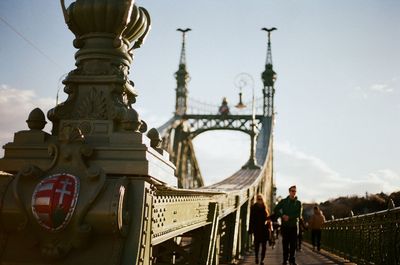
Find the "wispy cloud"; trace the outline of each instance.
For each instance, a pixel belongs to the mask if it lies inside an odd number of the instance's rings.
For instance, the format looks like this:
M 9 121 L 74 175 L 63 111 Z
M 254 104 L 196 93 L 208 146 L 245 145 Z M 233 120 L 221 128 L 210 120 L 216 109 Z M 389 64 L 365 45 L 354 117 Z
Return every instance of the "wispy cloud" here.
M 275 148 L 276 152 L 277 167 L 276 181 L 279 195 L 287 196 L 287 189 L 290 185 L 297 184 L 299 188 L 299 195 L 305 201 L 321 201 L 340 196 L 355 195 L 363 196 L 366 192 L 372 193 L 387 192 L 392 192 L 400 189 L 400 175 L 392 170 L 388 169 L 383 169 L 372 172 L 364 176 L 348 176 L 344 177 L 342 173 L 330 167 L 326 162 L 315 156 L 307 154 L 299 150 L 294 146 L 287 142 L 285 143 L 277 143 Z
M 149 111 L 149 109 L 139 106 L 133 106 L 135 109 L 139 114 L 141 119 L 142 119 L 147 123 L 148 129 L 152 128 L 156 128 L 160 126 L 170 119 L 172 115 L 172 113 L 164 113 L 166 112 L 159 114 L 152 112 L 154 111 Z
M 374 93 L 385 94 L 391 94 L 399 90 L 398 88 L 399 86 L 398 78 L 395 77 L 385 82 L 383 82 L 371 84 L 367 86 L 358 86 L 354 87 L 354 90 L 361 94 L 363 98 L 367 98 Z
M 0 113 L 2 117 L 0 120 L 0 143 L 4 144 L 13 140 L 13 134 L 18 131 L 28 129 L 26 123 L 30 111 L 37 107 L 41 108 L 45 113 L 55 105 L 55 100 L 48 98 L 40 98 L 33 90 L 23 90 L 10 87 L 4 84 L 0 84 Z M 44 130 L 48 131 L 50 127 L 49 122 Z M 3 156 L 3 149 L 0 149 L 0 155 Z
M 383 169 L 372 172 L 368 174 L 355 176 L 346 174 L 344 170 L 337 170 L 333 168 L 325 161 L 315 156 L 302 151 L 288 142 L 278 142 L 275 146 L 275 180 L 279 196 L 288 196 L 287 188 L 295 183 L 298 187 L 299 195 L 300 199 L 306 202 L 318 201 L 319 202 L 334 198 L 341 196 L 349 196 L 353 195 L 364 196 L 365 192 L 374 193 L 384 192 L 389 193 L 400 189 L 400 175 L 391 169 Z M 213 133 L 204 135 L 195 141 L 196 154 L 200 163 L 203 175 L 207 184 L 214 183 L 221 180 L 237 170 L 248 160 L 248 142 L 247 138 L 221 132 L 217 135 Z
M 375 183 L 376 185 L 375 190 L 387 191 L 400 190 L 400 174 L 397 173 L 390 169 L 382 169 L 374 172 L 369 173 L 367 177 L 367 178 L 371 183 Z
M 364 89 L 360 86 L 356 86 L 355 88 L 354 86 L 354 89 L 357 93 L 358 95 L 358 93 L 365 99 L 369 98 L 368 97 L 368 93 L 366 93 Z
M 374 84 L 369 87 L 369 90 L 377 92 L 386 93 L 390 93 L 394 91 L 393 87 L 391 87 L 387 84 Z
M 28 129 L 26 123 L 29 114 L 34 108 L 39 107 L 46 114 L 48 110 L 54 107 L 55 103 L 55 99 L 51 98 L 43 98 L 39 96 L 32 90 L 17 89 L 4 84 L 0 84 L 0 113 L 2 117 L 0 121 L 0 144 L 4 144 L 13 140 L 13 134 L 18 131 Z M 154 115 L 141 106 L 137 110 L 141 118 L 145 120 L 149 128 L 156 127 L 158 126 L 167 120 L 167 114 L 159 115 Z M 45 128 L 46 131 L 50 131 L 51 125 L 49 121 Z M 0 150 L 0 155 L 3 155 L 3 149 Z

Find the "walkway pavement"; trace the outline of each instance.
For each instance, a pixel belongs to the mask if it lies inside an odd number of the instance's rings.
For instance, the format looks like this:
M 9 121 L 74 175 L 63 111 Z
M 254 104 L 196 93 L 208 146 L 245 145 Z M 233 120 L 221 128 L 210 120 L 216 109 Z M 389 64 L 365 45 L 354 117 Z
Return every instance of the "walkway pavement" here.
M 328 252 L 322 249 L 321 252 L 313 251 L 311 246 L 307 243 L 303 243 L 302 251 L 296 253 L 296 263 L 299 265 L 329 265 L 333 264 L 348 265 L 357 265 L 354 263 L 352 263 L 346 260 Z M 273 250 L 270 246 L 267 249 L 266 257 L 263 264 L 267 265 L 282 265 L 282 246 L 281 241 L 277 241 L 276 246 Z M 255 258 L 254 253 L 249 253 L 249 255 L 244 257 L 245 258 L 238 263 L 240 265 L 255 265 Z

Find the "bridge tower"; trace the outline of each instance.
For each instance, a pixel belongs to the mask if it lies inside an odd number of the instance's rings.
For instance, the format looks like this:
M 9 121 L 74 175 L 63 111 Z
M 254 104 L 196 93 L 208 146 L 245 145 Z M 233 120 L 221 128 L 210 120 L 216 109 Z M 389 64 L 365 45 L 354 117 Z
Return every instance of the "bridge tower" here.
M 271 119 L 270 142 L 271 153 L 271 157 L 269 161 L 270 165 L 272 184 L 271 182 L 272 190 L 270 199 L 272 204 L 276 203 L 275 202 L 276 196 L 276 190 L 274 174 L 274 151 L 273 153 L 274 144 L 273 129 L 275 117 L 274 100 L 275 90 L 274 85 L 277 77 L 276 73 L 273 69 L 272 55 L 271 44 L 271 32 L 277 30 L 276 26 L 271 28 L 262 28 L 262 30 L 267 32 L 267 50 L 265 68 L 261 75 L 263 83 L 263 116 Z
M 188 83 L 190 79 L 186 64 L 186 33 L 192 30 L 189 28 L 179 28 L 176 30 L 182 33 L 182 40 L 178 71 L 174 73 L 177 82 L 176 93 L 175 112 L 173 118 L 159 128 L 158 128 L 163 138 L 162 144 L 164 149 L 168 151 L 170 155 L 170 159 L 175 165 L 179 188 L 198 188 L 204 186 L 204 184 L 192 142 L 192 138 L 188 132 L 189 126 L 185 118 L 188 107 Z
M 186 51 L 185 49 L 186 33 L 192 30 L 189 28 L 183 29 L 179 28 L 176 30 L 182 32 L 182 42 L 181 51 L 178 71 L 174 74 L 177 82 L 176 94 L 176 98 L 175 115 L 182 115 L 186 114 L 187 108 L 188 85 L 190 78 L 189 74 L 186 68 Z
M 274 95 L 275 93 L 274 84 L 276 80 L 276 74 L 273 69 L 272 57 L 271 46 L 271 32 L 278 29 L 273 27 L 271 28 L 262 28 L 262 30 L 267 32 L 268 36 L 267 49 L 265 68 L 264 72 L 261 75 L 263 82 L 264 87 L 263 90 L 263 115 L 265 116 L 272 117 L 274 113 Z

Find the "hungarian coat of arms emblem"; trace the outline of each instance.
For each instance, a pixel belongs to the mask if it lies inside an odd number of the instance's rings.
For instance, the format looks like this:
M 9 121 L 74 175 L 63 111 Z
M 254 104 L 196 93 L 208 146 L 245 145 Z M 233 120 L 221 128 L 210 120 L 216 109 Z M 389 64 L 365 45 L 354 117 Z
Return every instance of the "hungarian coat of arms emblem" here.
M 40 225 L 50 231 L 59 231 L 66 227 L 71 219 L 75 209 L 79 193 L 79 182 L 78 178 L 72 175 L 64 173 L 49 176 L 42 180 L 35 188 L 32 198 L 32 210 L 33 214 Z

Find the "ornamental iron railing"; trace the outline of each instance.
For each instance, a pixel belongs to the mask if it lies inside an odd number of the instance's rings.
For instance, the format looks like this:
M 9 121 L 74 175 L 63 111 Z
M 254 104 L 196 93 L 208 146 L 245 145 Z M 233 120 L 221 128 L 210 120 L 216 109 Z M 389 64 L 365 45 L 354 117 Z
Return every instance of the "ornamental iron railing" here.
M 400 264 L 400 207 L 390 209 L 373 213 L 333 220 L 329 221 L 324 225 L 322 233 L 323 241 L 323 247 L 330 251 L 359 264 L 396 265 Z

